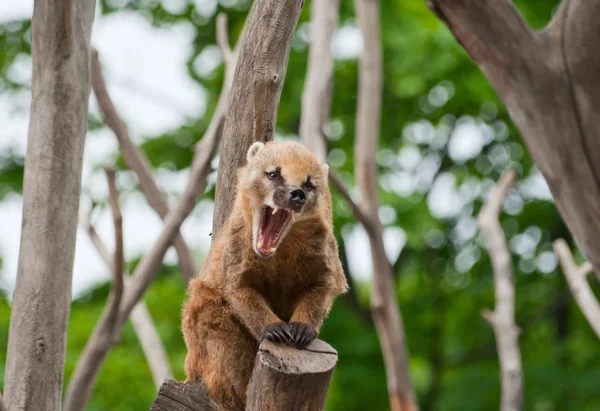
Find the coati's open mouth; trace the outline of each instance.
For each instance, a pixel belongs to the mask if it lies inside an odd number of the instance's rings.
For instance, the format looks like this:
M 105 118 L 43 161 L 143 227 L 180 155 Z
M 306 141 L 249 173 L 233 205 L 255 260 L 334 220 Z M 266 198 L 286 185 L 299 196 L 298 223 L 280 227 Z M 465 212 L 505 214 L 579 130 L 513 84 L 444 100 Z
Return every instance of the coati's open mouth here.
M 264 257 L 267 257 L 273 254 L 276 250 L 279 244 L 283 234 L 289 226 L 293 217 L 292 212 L 285 209 L 272 208 L 269 206 L 264 206 L 261 211 L 256 241 L 256 248 L 259 254 Z

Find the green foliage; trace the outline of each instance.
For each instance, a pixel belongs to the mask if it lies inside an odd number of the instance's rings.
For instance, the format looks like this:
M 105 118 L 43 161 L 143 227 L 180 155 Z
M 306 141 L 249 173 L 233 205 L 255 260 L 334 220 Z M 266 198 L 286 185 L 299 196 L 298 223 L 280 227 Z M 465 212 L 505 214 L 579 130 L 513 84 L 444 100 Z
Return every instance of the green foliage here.
M 534 173 L 533 164 L 507 112 L 479 69 L 422 1 L 381 0 L 382 41 L 385 59 L 383 106 L 378 164 L 380 173 L 380 202 L 386 206 L 386 227 L 403 228 L 407 243 L 395 265 L 398 298 L 406 328 L 412 378 L 423 410 L 497 410 L 500 396 L 498 364 L 493 331 L 480 317 L 481 309 L 494 307 L 491 266 L 482 240 L 475 232 L 473 218 L 481 207 L 482 193 L 508 165 L 518 169 L 523 182 Z M 558 268 L 542 264 L 551 251 L 551 241 L 561 236 L 572 241 L 553 204 L 527 195 L 523 186 L 509 200 L 501 221 L 512 249 L 517 291 L 516 321 L 522 330 L 520 342 L 525 372 L 525 409 L 530 410 L 597 410 L 596 382 L 600 377 L 600 353 L 597 339 L 573 300 Z M 333 378 L 327 405 L 328 410 L 387 410 L 388 406 L 384 367 L 375 329 L 367 319 L 369 282 L 354 281 L 354 293 L 338 300 L 320 336 L 338 350 L 340 360 Z M 142 147 L 154 168 L 184 169 L 190 166 L 194 144 L 201 139 L 215 108 L 223 77 L 223 66 L 204 78 L 195 73 L 193 63 L 206 47 L 215 45 L 215 16 L 200 16 L 191 4 L 178 15 L 170 14 L 159 2 L 127 1 L 124 8 L 141 13 L 155 25 L 168 26 L 184 21 L 191 23 L 196 33 L 186 67 L 191 77 L 207 90 L 207 113 L 161 135 L 147 137 Z M 126 326 L 121 341 L 109 355 L 96 384 L 88 410 L 147 410 L 156 393 L 147 365 L 130 324 Z M 358 66 L 356 58 L 336 60 L 332 120 L 328 131 L 332 162 L 349 186 L 353 186 L 353 144 Z M 186 289 L 175 267 L 165 267 L 145 297 L 169 355 L 176 377 L 182 380 L 185 349 L 180 330 L 180 312 Z M 298 133 L 302 92 L 307 61 L 306 24 L 310 18 L 309 3 L 302 13 L 290 60 L 278 116 L 277 135 L 292 138 Z M 104 284 L 73 304 L 69 327 L 66 372 L 67 382 L 89 335 L 102 310 L 109 287 Z M 456 190 L 465 201 L 456 214 L 437 216 L 428 204 L 432 180 L 415 182 L 418 168 L 409 168 L 399 160 L 407 151 L 417 156 L 419 166 L 431 160 L 436 164 L 435 175 L 452 175 Z M 24 87 L 10 80 L 9 70 L 19 53 L 30 53 L 28 40 L 29 21 L 0 25 L 0 89 L 7 91 Z M 463 161 L 454 161 L 447 143 L 450 133 L 469 119 L 493 133 L 478 155 Z M 24 160 L 9 153 L 0 153 L 0 201 L 9 192 L 20 192 Z M 558 2 L 554 0 L 515 1 L 520 11 L 536 29 L 545 26 Z M 250 1 L 221 1 L 216 11 L 227 11 L 232 41 L 239 36 Z M 334 192 L 336 236 L 342 241 L 341 232 L 355 222 L 341 198 Z M 9 314 L 8 304 L 0 302 L 0 379 L 4 368 Z M 343 1 L 340 26 L 355 26 L 352 2 Z M 118 13 L 117 2 L 102 0 L 102 13 Z M 101 127 L 99 119 L 90 118 L 90 127 Z M 599 283 L 591 281 L 597 293 Z

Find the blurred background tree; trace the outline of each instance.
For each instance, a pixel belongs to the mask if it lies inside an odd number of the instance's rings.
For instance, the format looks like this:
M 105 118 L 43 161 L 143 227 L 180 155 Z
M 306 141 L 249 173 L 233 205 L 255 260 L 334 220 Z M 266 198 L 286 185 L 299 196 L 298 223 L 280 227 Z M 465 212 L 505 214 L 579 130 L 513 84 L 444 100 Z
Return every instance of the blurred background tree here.
M 420 2 L 380 1 L 384 58 L 384 90 L 380 148 L 377 158 L 380 175 L 380 215 L 397 282 L 397 296 L 402 309 L 410 353 L 413 382 L 422 410 L 481 410 L 498 408 L 500 390 L 497 357 L 493 332 L 480 316 L 480 309 L 494 306 L 491 266 L 474 221 L 484 196 L 506 167 L 515 167 L 522 178 L 507 200 L 501 220 L 513 257 L 516 279 L 516 322 L 522 331 L 520 339 L 525 381 L 524 409 L 539 411 L 564 410 L 597 410 L 596 383 L 600 377 L 598 341 L 572 299 L 550 243 L 560 236 L 572 240 L 557 212 L 542 177 L 537 173 L 506 111 L 483 75 L 440 21 Z M 129 20 L 145 23 L 153 34 L 149 39 L 129 30 L 130 37 L 111 38 L 138 47 L 159 47 L 162 38 L 186 31 L 181 71 L 198 86 L 200 104 L 178 100 L 182 84 L 173 85 L 158 68 L 150 83 L 141 83 L 126 61 L 111 60 L 111 42 L 93 33 L 92 43 L 100 43 L 102 62 L 123 75 L 106 76 L 117 104 L 122 90 L 174 112 L 175 119 L 156 133 L 138 124 L 152 121 L 151 113 L 129 109 L 120 113 L 135 133 L 167 193 L 178 193 L 178 178 L 190 167 L 193 144 L 201 138 L 212 116 L 224 74 L 215 38 L 215 15 L 220 11 L 227 12 L 232 39 L 238 36 L 251 1 L 246 0 L 99 1 L 96 26 L 104 24 L 103 34 Z M 353 292 L 337 301 L 320 337 L 339 350 L 339 361 L 328 397 L 327 410 L 382 410 L 389 409 L 381 351 L 368 312 L 370 281 L 370 257 L 363 229 L 357 224 L 343 200 L 334 191 L 336 231 L 347 271 L 352 276 Z M 19 114 L 26 113 L 30 66 L 29 19 L 10 15 L 11 4 L 0 14 L 0 198 L 1 222 L 16 219 L 23 172 L 22 142 L 27 138 L 14 123 Z M 362 47 L 351 2 L 342 2 L 341 17 L 334 40 L 335 74 L 331 121 L 327 127 L 330 165 L 339 171 L 348 185 L 354 186 L 352 175 L 358 56 Z M 156 393 L 149 370 L 132 328 L 128 324 L 100 373 L 88 410 L 148 410 Z M 180 312 L 186 289 L 177 267 L 169 258 L 145 298 L 166 348 L 177 380 L 182 379 L 185 350 L 180 329 Z M 85 286 L 77 287 L 69 326 L 66 368 L 66 383 L 101 312 L 108 290 L 105 266 L 84 261 L 74 273 Z M 279 111 L 276 138 L 296 138 L 300 119 L 300 101 L 306 71 L 310 7 L 305 6 L 295 37 Z M 112 160 L 123 166 L 111 134 L 104 132 L 97 109 L 91 109 L 84 188 L 87 202 L 106 203 L 100 167 Z M 205 239 L 193 243 L 199 263 L 207 249 L 210 225 L 198 223 L 212 219 L 213 178 L 187 230 Z M 147 222 L 133 217 L 142 208 L 133 181 L 124 171 L 120 184 L 124 204 L 125 240 Z M 3 379 L 11 295 L 15 274 L 9 265 L 2 265 L 2 283 L 7 295 L 0 304 L 0 377 Z M 532 27 L 541 27 L 553 16 L 558 0 L 523 0 L 514 2 Z M 13 238 L 7 223 L 2 226 L 1 262 L 11 258 L 6 242 Z M 113 141 L 103 158 L 92 153 L 100 139 Z M 128 252 L 130 272 L 144 251 L 141 245 Z M 84 239 L 78 242 L 78 254 L 87 246 Z

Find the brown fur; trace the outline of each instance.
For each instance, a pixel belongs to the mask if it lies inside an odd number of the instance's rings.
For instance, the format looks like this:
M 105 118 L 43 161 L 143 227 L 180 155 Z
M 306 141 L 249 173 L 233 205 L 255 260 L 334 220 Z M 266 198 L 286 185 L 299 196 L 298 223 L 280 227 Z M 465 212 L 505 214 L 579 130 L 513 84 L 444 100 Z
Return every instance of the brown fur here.
M 239 171 L 235 202 L 231 215 L 216 237 L 199 276 L 191 281 L 188 289 L 189 299 L 184 305 L 182 326 L 188 353 L 185 363 L 186 380 L 202 380 L 211 396 L 224 409 L 244 410 L 246 401 L 246 392 L 263 330 L 268 325 L 284 322 L 298 322 L 310 325 L 318 332 L 336 297 L 346 291 L 348 286 L 340 263 L 337 243 L 333 234 L 331 197 L 327 181 L 327 171 L 306 148 L 296 142 L 273 143 L 250 148 L 248 164 Z M 282 241 L 274 255 L 263 259 L 253 250 L 253 217 L 256 210 L 272 197 L 275 190 L 299 186 L 308 178 L 317 187 L 309 193 L 304 209 Z M 283 183 L 270 182 L 265 173 L 280 166 Z

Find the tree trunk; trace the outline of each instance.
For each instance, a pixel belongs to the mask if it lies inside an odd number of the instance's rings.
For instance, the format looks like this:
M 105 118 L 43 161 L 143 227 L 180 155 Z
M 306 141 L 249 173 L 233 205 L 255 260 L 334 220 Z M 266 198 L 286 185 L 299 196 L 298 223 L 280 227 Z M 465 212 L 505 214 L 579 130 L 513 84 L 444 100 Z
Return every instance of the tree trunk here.
M 304 0 L 255 0 L 248 16 L 245 32 L 236 69 L 228 111 L 225 123 L 216 187 L 213 228 L 213 239 L 231 211 L 235 190 L 238 169 L 245 164 L 247 150 L 254 141 L 266 142 L 272 140 L 276 121 L 277 111 L 285 78 L 291 45 Z
M 275 344 L 266 341 L 261 344 L 248 390 L 247 411 L 274 411 L 287 410 L 310 411 L 320 411 L 324 410 L 329 386 L 337 360 L 337 353 L 332 347 L 320 340 L 314 340 L 306 349 L 302 350 Z
M 32 24 L 33 93 L 23 189 L 23 221 L 17 279 L 11 317 L 5 382 L 5 400 L 9 409 L 59 411 L 61 406 L 66 331 L 70 308 L 72 275 L 79 204 L 84 138 L 87 128 L 87 113 L 90 88 L 90 38 L 95 6 L 95 0 L 35 0 Z
M 509 0 L 482 1 L 468 0 L 428 0 L 430 7 L 445 22 L 461 44 L 478 64 L 502 100 L 519 130 L 532 158 L 548 184 L 560 213 L 583 252 L 597 270 L 600 266 L 600 128 L 596 109 L 600 104 L 600 55 L 594 51 L 600 37 L 600 27 L 597 23 L 597 16 L 600 11 L 600 2 L 585 0 L 564 0 L 550 24 L 543 30 L 535 31 L 529 27 Z

